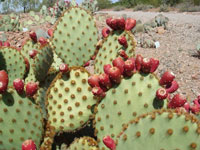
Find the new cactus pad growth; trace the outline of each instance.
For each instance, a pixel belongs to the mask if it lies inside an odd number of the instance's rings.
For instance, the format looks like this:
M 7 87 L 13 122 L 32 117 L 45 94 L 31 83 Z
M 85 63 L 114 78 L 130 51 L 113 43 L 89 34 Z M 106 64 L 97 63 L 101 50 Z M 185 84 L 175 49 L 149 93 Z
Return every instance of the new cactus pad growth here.
M 58 21 L 55 28 L 53 37 L 52 37 L 51 41 L 51 45 L 52 47 L 55 51 L 58 56 L 67 64 L 71 67 L 74 66 L 81 66 L 87 62 L 94 53 L 96 49 L 96 45 L 98 41 L 98 31 L 96 27 L 96 25 L 93 18 L 88 12 L 81 8 L 75 7 L 73 7 L 65 12 L 62 16 Z
M 180 112 L 176 112 L 172 110 L 157 110 L 147 114 L 143 114 L 137 118 L 132 120 L 121 132 L 118 136 L 116 143 L 117 143 L 116 150 L 145 150 L 143 149 L 162 150 L 177 149 L 184 150 L 195 150 L 199 149 L 200 145 L 198 141 L 200 140 L 200 127 L 199 129 L 200 122 L 194 116 L 187 113 Z

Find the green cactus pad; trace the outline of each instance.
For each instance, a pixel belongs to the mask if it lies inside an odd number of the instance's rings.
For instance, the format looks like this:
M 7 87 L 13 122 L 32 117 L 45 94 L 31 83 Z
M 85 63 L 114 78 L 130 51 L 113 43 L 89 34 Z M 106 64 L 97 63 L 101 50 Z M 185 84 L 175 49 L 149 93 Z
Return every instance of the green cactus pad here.
M 40 47 L 40 44 L 39 43 L 35 43 L 31 40 L 30 39 L 26 41 L 25 41 L 23 46 L 21 50 L 21 53 L 28 59 L 30 66 L 29 72 L 25 80 L 25 83 L 32 82 L 30 81 L 34 82 L 37 81 L 36 77 L 35 77 L 32 65 L 33 64 L 33 60 L 34 59 L 30 58 L 29 53 L 30 50 L 36 50 L 38 51 Z
M 73 143 L 70 145 L 69 150 L 99 150 L 97 145 L 98 145 L 97 143 L 93 138 L 89 137 L 82 137 L 78 139 L 75 139 Z
M 7 85 L 12 86 L 13 84 L 13 80 L 17 79 L 15 78 L 19 78 L 23 79 L 26 72 L 26 68 L 24 58 L 23 56 L 17 49 L 9 47 L 1 47 L 0 50 L 0 70 L 5 70 L 8 74 L 9 80 L 9 84 Z
M 48 111 L 48 119 L 50 123 L 50 126 L 54 127 L 56 132 L 60 132 L 62 131 L 67 132 L 71 132 L 78 129 L 82 128 L 84 124 L 86 124 L 88 121 L 92 116 L 92 112 L 91 110 L 92 106 L 96 104 L 97 102 L 96 98 L 93 95 L 91 91 L 91 87 L 89 86 L 87 82 L 89 75 L 89 74 L 84 68 L 74 67 L 69 70 L 71 70 L 69 74 L 61 74 L 60 72 L 51 84 L 47 92 L 46 102 L 46 106 Z
M 125 51 L 129 57 L 134 56 L 134 52 L 136 45 L 136 43 L 132 34 L 130 33 L 132 32 L 124 31 L 112 31 L 107 38 L 103 39 L 102 43 L 100 45 L 99 51 L 96 57 L 95 62 L 95 72 L 98 73 L 102 73 L 103 71 L 103 66 L 106 64 L 112 64 L 112 60 L 114 60 L 118 55 L 118 51 L 122 49 L 126 50 Z M 119 44 L 118 39 L 122 35 L 126 37 L 128 45 L 128 48 L 126 49 L 123 48 L 123 46 Z
M 51 66 L 51 68 L 52 68 L 57 71 L 59 71 L 59 69 L 60 65 L 64 62 L 60 59 L 62 58 L 59 58 L 55 52 L 53 52 L 53 58 L 54 60 Z
M 39 148 L 40 143 L 42 138 L 43 130 L 43 122 L 42 117 L 39 106 L 33 103 L 32 100 L 26 97 L 25 94 L 19 95 L 17 93 L 13 88 L 8 88 L 7 93 L 1 94 L 0 95 L 0 107 L 1 105 L 0 114 L 0 149 L 5 150 L 17 150 L 21 149 L 21 145 L 24 140 L 31 139 L 35 141 L 37 147 Z
M 51 65 L 53 61 L 53 53 L 50 47 L 51 46 L 45 45 L 47 46 L 40 47 L 40 49 L 34 59 L 33 65 L 32 65 L 35 76 L 38 81 L 43 81 L 45 78 Z
M 151 113 L 142 115 L 136 119 L 131 121 L 126 128 L 122 131 L 117 140 L 117 145 L 116 150 L 146 150 L 144 149 L 153 150 L 195 150 L 200 149 L 200 143 L 199 145 L 200 137 L 200 122 L 193 116 L 187 113 L 180 112 L 176 112 L 171 110 L 158 110 Z
M 72 8 L 68 10 L 61 16 L 56 25 L 54 32 L 54 34 L 51 40 L 51 44 L 53 48 L 59 57 L 67 64 L 71 67 L 74 66 L 81 66 L 90 59 L 90 58 L 94 53 L 96 48 L 96 44 L 98 41 L 98 31 L 95 22 L 93 18 L 88 12 L 81 8 L 76 7 L 72 7 Z
M 142 74 L 136 73 L 131 77 L 126 79 L 122 79 L 121 83 L 117 86 L 110 89 L 106 94 L 106 96 L 101 102 L 95 110 L 96 113 L 95 118 L 94 125 L 96 129 L 95 134 L 96 132 L 99 142 L 99 147 L 101 148 L 105 147 L 102 141 L 101 141 L 104 136 L 109 135 L 113 138 L 116 138 L 117 134 L 121 131 L 122 127 L 132 119 L 141 114 L 146 113 L 155 109 L 161 108 L 165 106 L 165 101 L 161 101 L 156 99 L 156 91 L 160 88 L 158 80 L 155 75 L 151 74 Z

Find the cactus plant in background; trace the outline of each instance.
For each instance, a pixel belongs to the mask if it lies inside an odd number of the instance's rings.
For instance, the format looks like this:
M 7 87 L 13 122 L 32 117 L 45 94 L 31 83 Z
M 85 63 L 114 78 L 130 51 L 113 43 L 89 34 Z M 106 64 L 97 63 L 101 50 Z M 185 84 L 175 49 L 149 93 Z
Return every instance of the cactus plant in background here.
M 9 14 L 11 15 L 6 15 L 1 18 L 3 19 L 0 19 L 0 31 L 18 31 L 22 30 L 21 25 L 20 27 L 19 19 L 20 19 L 19 15 L 13 14 Z
M 98 11 L 97 2 L 98 4 L 97 0 L 85 0 L 81 3 L 81 7 L 92 12 L 93 13 L 97 11 Z

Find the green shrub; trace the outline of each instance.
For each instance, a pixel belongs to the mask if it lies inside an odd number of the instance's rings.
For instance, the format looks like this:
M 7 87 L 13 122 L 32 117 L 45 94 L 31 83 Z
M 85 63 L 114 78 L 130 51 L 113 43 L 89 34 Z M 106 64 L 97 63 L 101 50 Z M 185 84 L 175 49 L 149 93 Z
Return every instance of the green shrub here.
M 161 4 L 159 11 L 162 12 L 168 12 L 169 10 L 169 9 L 168 5 L 164 4 L 162 6 Z
M 139 4 L 140 5 L 135 6 L 133 10 L 133 11 L 137 11 L 144 10 L 142 11 L 147 10 L 154 8 L 154 6 L 153 5 L 149 5 Z
M 115 10 L 113 11 L 121 11 L 125 9 L 125 7 L 123 6 L 116 6 L 112 8 Z

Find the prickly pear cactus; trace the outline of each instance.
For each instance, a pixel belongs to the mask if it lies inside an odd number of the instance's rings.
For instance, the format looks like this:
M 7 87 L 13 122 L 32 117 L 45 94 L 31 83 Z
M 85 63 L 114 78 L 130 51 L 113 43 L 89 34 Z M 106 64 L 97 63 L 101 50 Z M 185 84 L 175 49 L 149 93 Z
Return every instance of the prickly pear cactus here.
M 89 76 L 88 72 L 83 68 L 74 67 L 69 70 L 71 70 L 69 74 L 61 74 L 60 72 L 51 84 L 47 92 L 46 102 L 46 106 L 48 113 L 48 119 L 50 123 L 50 127 L 51 126 L 55 128 L 55 132 L 60 132 L 62 131 L 67 132 L 71 132 L 83 127 L 83 125 L 87 123 L 88 121 L 92 116 L 92 112 L 91 110 L 92 106 L 96 104 L 97 102 L 91 91 L 91 89 L 87 82 L 87 80 Z
M 75 141 L 70 145 L 69 150 L 98 150 L 97 143 L 93 138 L 89 137 L 82 137 L 78 139 L 73 140 Z
M 19 95 L 18 94 L 13 88 L 9 88 L 6 93 L 2 94 L 0 94 L 0 107 L 1 105 L 0 114 L 0 149 L 5 150 L 19 150 L 21 147 L 21 145 L 24 140 L 31 139 L 35 141 L 37 148 L 39 148 L 40 143 L 42 139 L 43 129 L 43 121 L 39 106 L 34 103 L 33 100 L 26 97 L 25 94 Z
M 34 59 L 33 65 L 32 65 L 35 76 L 38 81 L 43 81 L 45 78 L 49 69 L 50 68 L 53 61 L 53 53 L 49 45 L 45 45 L 45 46 L 40 47 L 40 49 L 39 49 L 37 54 Z
M 200 122 L 193 116 L 187 113 L 180 112 L 176 112 L 171 110 L 158 110 L 151 113 L 142 115 L 136 119 L 131 121 L 126 128 L 125 127 L 117 140 L 117 145 L 116 150 L 129 150 L 127 149 L 138 150 L 150 149 L 157 150 L 165 150 L 174 149 L 179 150 L 177 149 L 184 150 L 196 150 L 200 148 L 199 139 L 200 141 Z
M 39 43 L 35 43 L 31 40 L 26 40 L 28 41 L 25 41 L 21 50 L 21 53 L 28 59 L 30 66 L 30 68 L 27 76 L 25 80 L 25 83 L 27 83 L 31 81 L 35 82 L 37 80 L 34 73 L 32 65 L 33 65 L 33 60 L 34 59 L 30 58 L 29 53 L 30 50 L 38 50 L 40 48 L 40 44 Z
M 96 112 L 94 124 L 96 129 L 96 134 L 98 138 L 99 144 L 100 149 L 105 148 L 102 140 L 104 136 L 109 135 L 115 139 L 117 135 L 125 124 L 129 122 L 131 118 L 134 118 L 143 113 L 146 113 L 155 109 L 161 108 L 165 106 L 165 101 L 156 99 L 156 92 L 160 87 L 159 82 L 156 76 L 152 74 L 145 74 L 135 73 L 131 78 L 123 79 L 119 85 L 112 88 L 106 93 L 106 97 L 99 104 L 95 111 Z
M 95 22 L 93 18 L 88 12 L 81 8 L 76 7 L 72 7 L 72 8 L 68 10 L 61 16 L 56 25 L 54 32 L 54 34 L 51 40 L 51 45 L 55 51 L 58 56 L 59 57 L 67 64 L 71 67 L 72 66 L 81 66 L 87 62 L 94 53 L 96 48 L 96 44 L 98 41 L 98 31 Z
M 51 66 L 52 69 L 59 71 L 59 69 L 60 65 L 64 62 L 61 60 L 61 57 L 60 59 L 54 51 L 53 52 L 53 62 Z
M 22 54 L 17 49 L 9 47 L 1 47 L 0 50 L 0 70 L 6 70 L 7 74 L 8 72 L 9 80 L 9 86 L 12 86 L 13 82 L 16 78 L 20 78 L 23 79 L 26 72 L 26 67 L 24 58 Z
M 125 36 L 127 40 L 128 46 L 129 47 L 125 50 L 126 52 L 126 53 L 129 57 L 134 56 L 134 52 L 136 45 L 136 43 L 132 34 L 130 33 L 132 32 L 124 31 L 112 31 L 108 37 L 103 40 L 101 45 L 98 51 L 99 51 L 96 57 L 95 62 L 95 72 L 98 73 L 102 73 L 103 71 L 103 66 L 106 64 L 111 64 L 114 59 L 119 55 L 119 50 L 123 49 L 123 46 L 119 44 L 118 39 L 121 36 Z

